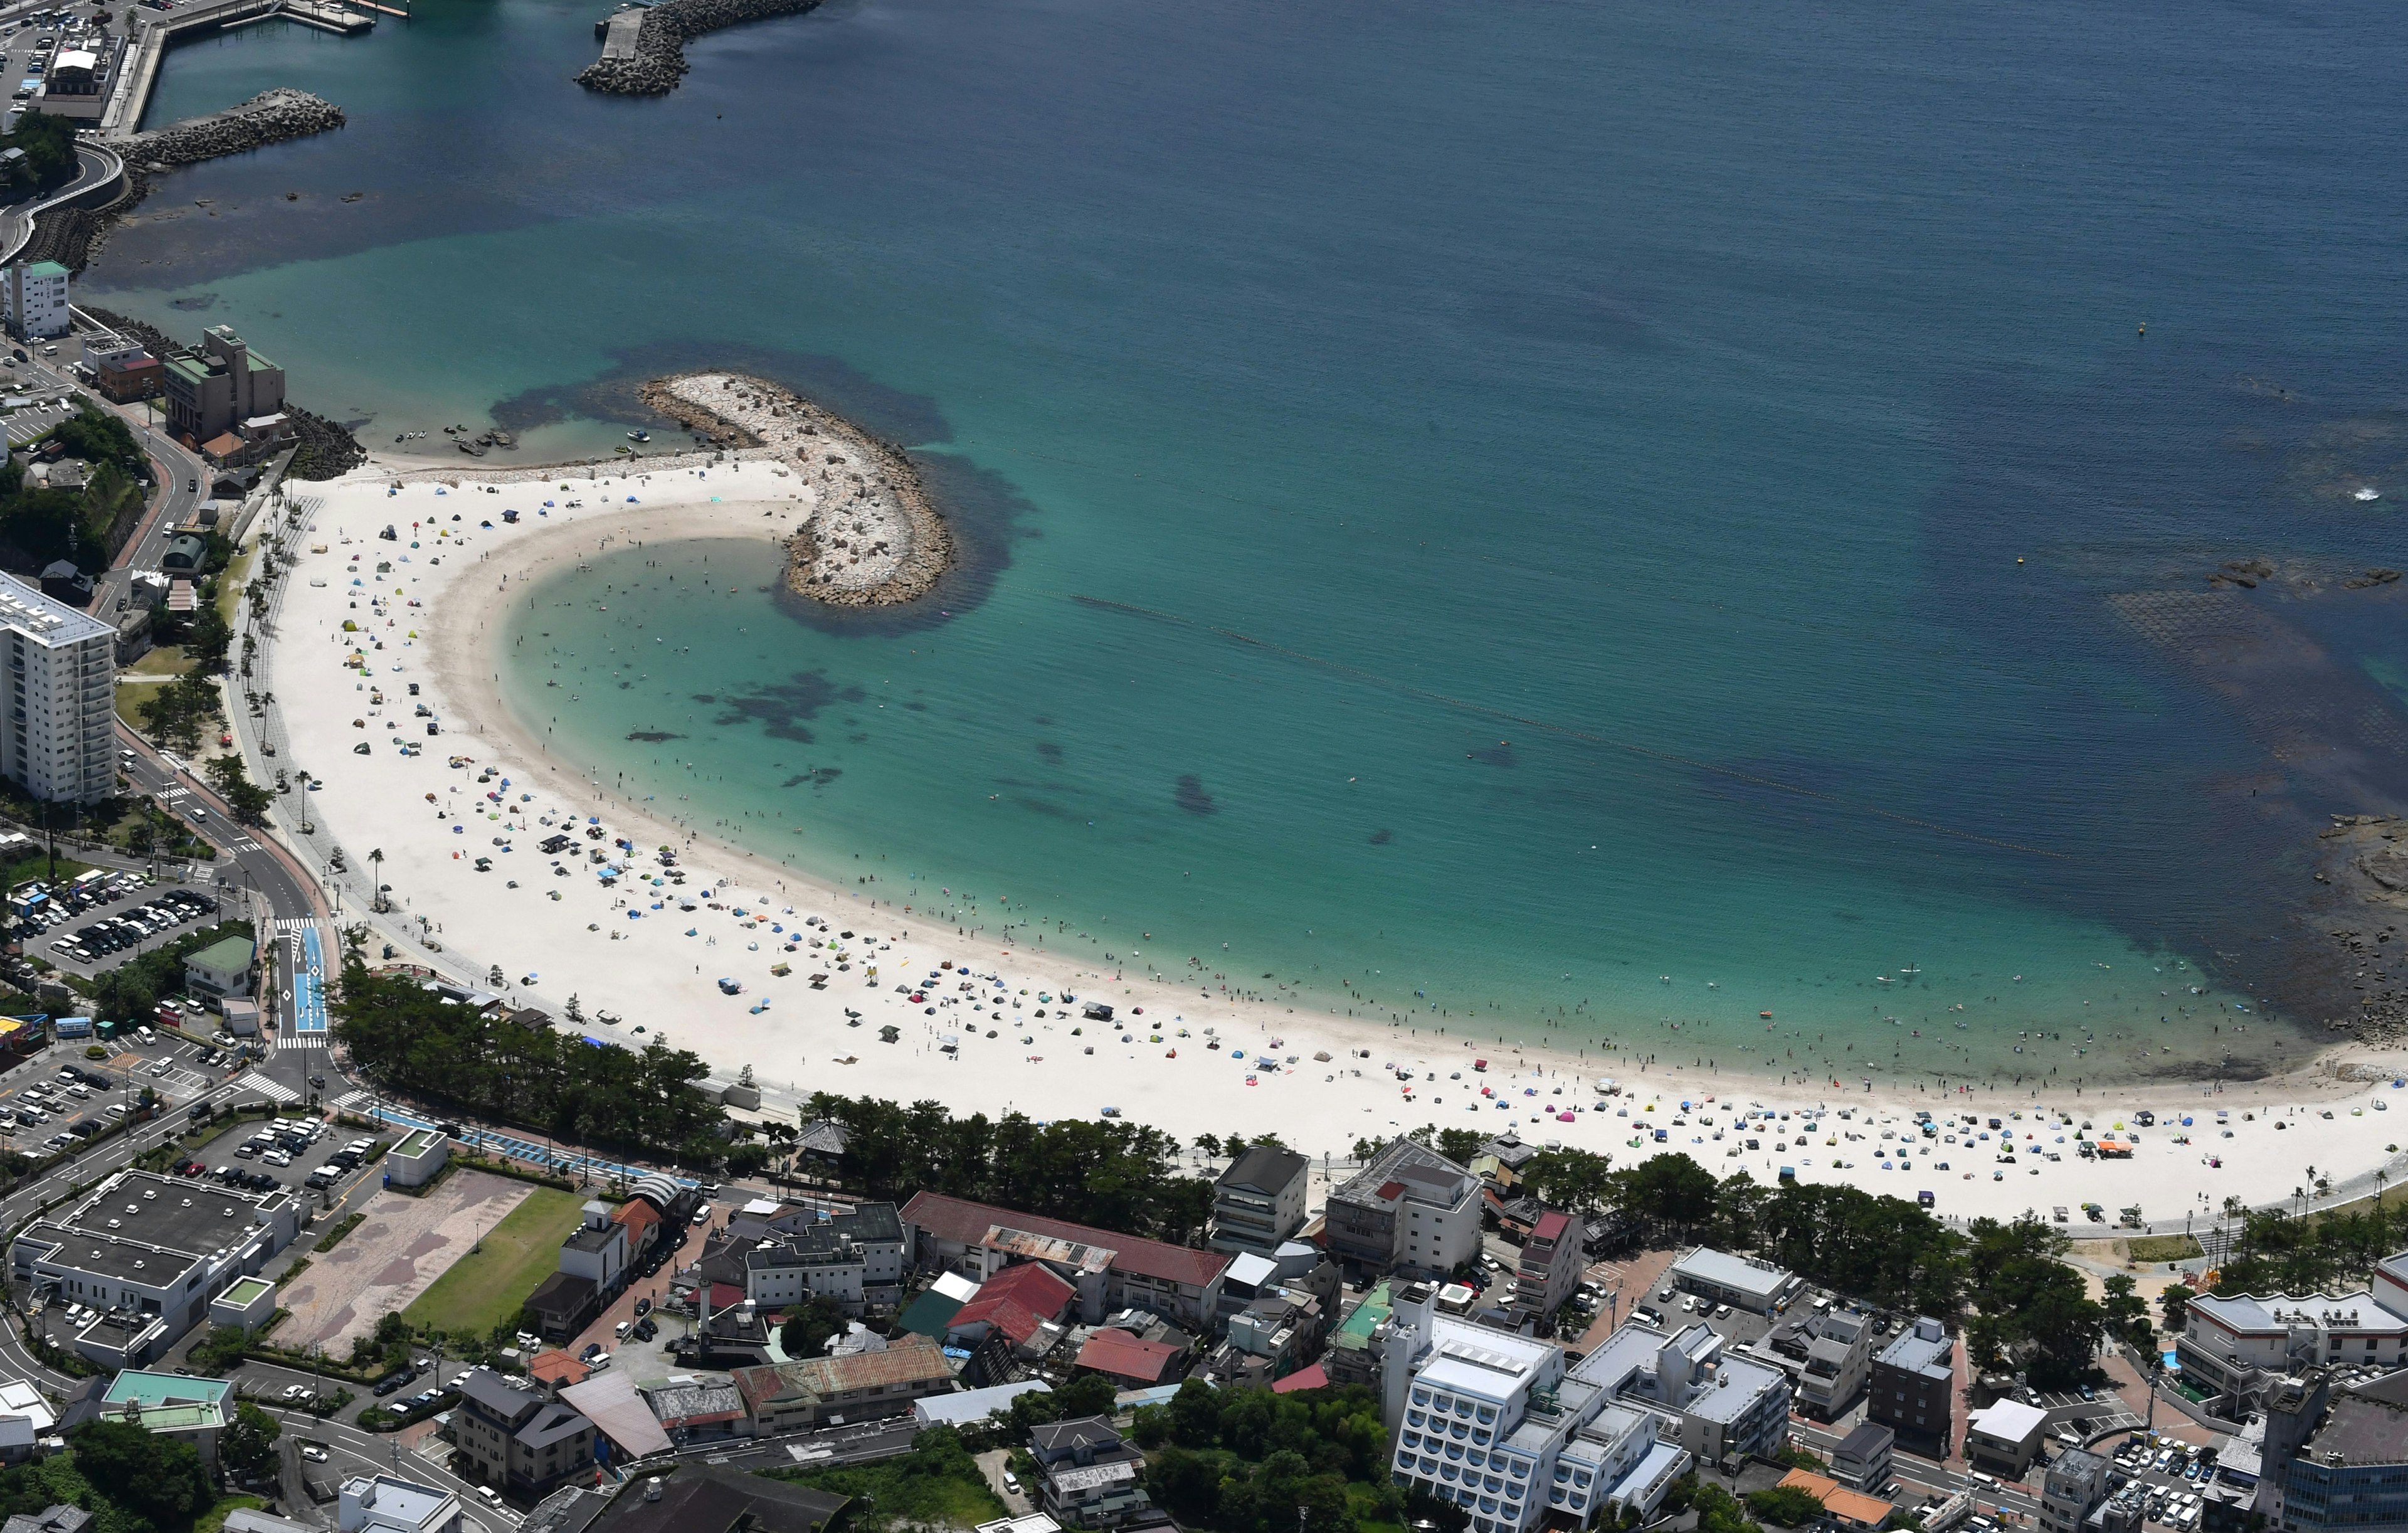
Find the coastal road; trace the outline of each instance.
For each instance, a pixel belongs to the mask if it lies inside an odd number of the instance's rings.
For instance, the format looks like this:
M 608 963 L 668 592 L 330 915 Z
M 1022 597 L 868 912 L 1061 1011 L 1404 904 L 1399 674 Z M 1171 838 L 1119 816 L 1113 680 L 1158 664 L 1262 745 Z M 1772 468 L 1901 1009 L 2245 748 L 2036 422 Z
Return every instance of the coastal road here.
M 1892 1476 L 1904 1488 L 1920 1491 L 1933 1500 L 1942 1500 L 1959 1492 L 1970 1492 L 1976 1503 L 2036 1520 L 2041 1505 L 2040 1498 L 2019 1485 L 1978 1483 L 1966 1474 L 1926 1459 L 1899 1454 L 1892 1458 Z M 1793 1417 L 1789 1425 L 1790 1435 L 1813 1450 L 1828 1456 L 1848 1435 Z
M 47 196 L 11 209 L 0 221 L 0 264 L 14 259 L 31 237 L 36 218 L 42 212 L 65 204 L 122 173 L 122 162 L 116 152 L 93 142 L 78 143 L 79 168 L 75 179 Z

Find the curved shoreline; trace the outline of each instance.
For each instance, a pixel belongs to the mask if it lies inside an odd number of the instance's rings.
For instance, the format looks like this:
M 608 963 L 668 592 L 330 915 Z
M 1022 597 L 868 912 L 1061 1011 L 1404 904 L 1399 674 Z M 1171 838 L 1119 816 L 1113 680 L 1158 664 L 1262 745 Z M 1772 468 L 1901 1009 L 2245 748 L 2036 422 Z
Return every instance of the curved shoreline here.
M 834 607 L 901 607 L 927 596 L 954 562 L 954 541 L 906 451 L 780 384 L 738 372 L 703 371 L 670 375 L 643 383 L 638 394 L 648 407 L 730 450 L 788 458 L 805 478 L 814 511 L 789 539 L 784 585 L 792 594 Z

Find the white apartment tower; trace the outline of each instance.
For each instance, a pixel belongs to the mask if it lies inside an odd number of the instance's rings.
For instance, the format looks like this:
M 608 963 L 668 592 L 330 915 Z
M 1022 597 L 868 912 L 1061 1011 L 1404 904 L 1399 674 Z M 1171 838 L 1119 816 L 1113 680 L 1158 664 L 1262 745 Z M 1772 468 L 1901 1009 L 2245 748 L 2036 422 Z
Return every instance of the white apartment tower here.
M 90 803 L 108 797 L 114 788 L 113 696 L 116 676 L 114 630 L 108 624 L 49 597 L 20 580 L 0 573 L 0 646 L 4 646 L 9 697 L 5 727 L 0 727 L 0 772 L 39 799 Z
M 7 266 L 5 284 L 0 284 L 0 300 L 5 300 L 5 316 L 8 331 L 27 341 L 66 336 L 71 329 L 70 274 L 64 266 L 54 261 L 19 262 Z

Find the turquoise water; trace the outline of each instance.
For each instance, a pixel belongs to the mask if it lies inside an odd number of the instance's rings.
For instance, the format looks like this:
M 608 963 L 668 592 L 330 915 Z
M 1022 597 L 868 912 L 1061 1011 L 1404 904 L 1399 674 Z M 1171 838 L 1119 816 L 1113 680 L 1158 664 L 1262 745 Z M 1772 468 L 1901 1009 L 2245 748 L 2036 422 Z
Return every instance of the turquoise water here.
M 174 176 L 93 268 L 86 290 L 180 329 L 228 320 L 292 369 L 296 397 L 379 434 L 490 418 L 528 431 L 528 456 L 599 448 L 624 428 L 630 381 L 672 365 L 728 360 L 792 380 L 919 451 L 968 535 L 970 566 L 918 619 L 841 623 L 778 608 L 766 556 L 724 546 L 629 552 L 559 579 L 521 620 L 516 706 L 602 772 L 784 847 L 800 866 L 880 881 L 973 924 L 1324 997 L 1370 1015 L 1481 1014 L 1519 1038 L 1547 1024 L 1672 1057 L 2090 1079 L 2222 1058 L 2257 1068 L 2331 1005 L 2299 860 L 2324 812 L 2391 806 L 2398 762 L 2363 748 L 2401 709 L 2382 681 L 2408 664 L 2390 595 L 2269 583 L 2235 596 L 2315 654 L 2255 679 L 2119 597 L 2200 590 L 2222 561 L 2267 556 L 2312 571 L 2408 563 L 2389 509 L 2408 489 L 2396 412 L 2403 208 L 2383 84 L 2397 29 L 2372 5 L 2296 22 L 2243 10 L 2012 6 L 1974 19 L 1738 6 L 1698 16 L 1570 7 L 1325 8 L 857 0 L 699 43 L 685 87 L 665 102 L 597 101 L 566 81 L 593 52 L 591 7 L 444 0 L 364 41 L 252 27 L 171 60 L 154 122 L 296 82 L 352 111 L 346 133 Z M 694 603 L 704 559 L 743 566 L 736 596 Z M 604 685 L 598 668 L 665 632 L 682 638 Z M 556 720 L 553 661 L 595 681 Z

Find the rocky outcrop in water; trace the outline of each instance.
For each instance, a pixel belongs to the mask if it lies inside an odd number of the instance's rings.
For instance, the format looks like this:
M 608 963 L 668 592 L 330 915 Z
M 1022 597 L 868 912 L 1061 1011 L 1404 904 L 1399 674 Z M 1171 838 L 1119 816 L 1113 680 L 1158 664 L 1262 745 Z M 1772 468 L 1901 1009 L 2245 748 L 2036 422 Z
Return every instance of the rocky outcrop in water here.
M 576 82 L 600 93 L 637 95 L 660 95 L 674 90 L 688 68 L 682 47 L 687 40 L 734 24 L 813 10 L 820 0 L 668 0 L 644 13 L 632 57 L 604 57 L 575 77 Z

